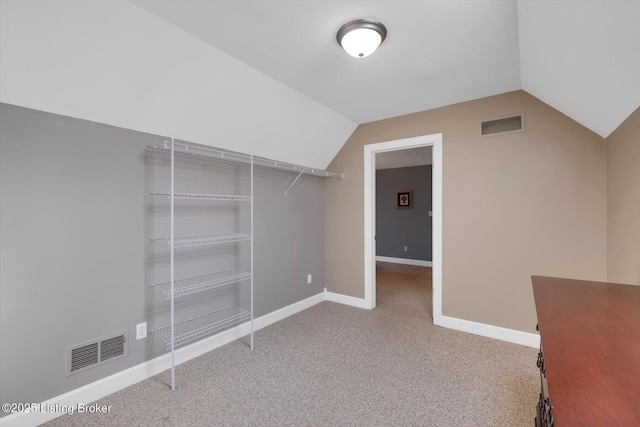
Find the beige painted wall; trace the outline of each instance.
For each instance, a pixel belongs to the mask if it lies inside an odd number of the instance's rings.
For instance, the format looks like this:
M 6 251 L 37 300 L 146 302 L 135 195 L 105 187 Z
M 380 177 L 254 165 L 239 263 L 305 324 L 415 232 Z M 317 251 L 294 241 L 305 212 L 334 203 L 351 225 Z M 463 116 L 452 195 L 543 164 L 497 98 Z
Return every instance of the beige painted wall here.
M 606 140 L 607 170 L 608 240 L 608 280 L 613 282 L 640 285 L 640 109 L 637 110 L 613 133 Z
M 364 298 L 364 166 L 363 147 L 367 144 L 443 132 L 443 315 L 514 329 L 533 332 L 536 322 L 530 275 L 545 275 L 606 281 L 607 256 L 606 251 L 606 161 L 604 139 L 523 91 L 516 91 L 500 95 L 361 125 L 355 131 L 329 166 L 328 170 L 344 172 L 347 179 L 327 181 L 325 188 L 326 287 L 329 291 Z M 526 113 L 526 132 L 479 138 L 480 121 L 522 113 Z

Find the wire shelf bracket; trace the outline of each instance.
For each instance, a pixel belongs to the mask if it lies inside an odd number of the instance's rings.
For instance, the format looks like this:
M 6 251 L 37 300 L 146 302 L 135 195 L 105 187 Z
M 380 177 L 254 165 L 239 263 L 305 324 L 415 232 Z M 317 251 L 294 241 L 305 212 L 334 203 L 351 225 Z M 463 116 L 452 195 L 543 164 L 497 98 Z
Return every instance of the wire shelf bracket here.
M 288 193 L 288 192 L 302 175 L 304 173 L 304 169 L 303 169 L 292 182 L 289 186 L 285 191 L 285 197 Z

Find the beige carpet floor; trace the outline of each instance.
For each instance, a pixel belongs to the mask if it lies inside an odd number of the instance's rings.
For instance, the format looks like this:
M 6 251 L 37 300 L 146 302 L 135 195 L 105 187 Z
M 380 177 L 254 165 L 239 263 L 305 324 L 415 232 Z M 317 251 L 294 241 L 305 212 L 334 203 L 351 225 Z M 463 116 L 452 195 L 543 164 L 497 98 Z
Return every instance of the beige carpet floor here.
M 440 426 L 532 426 L 539 389 L 539 375 L 535 363 L 538 350 L 433 326 L 431 315 L 431 268 L 379 263 L 378 268 L 377 293 L 378 307 L 373 310 L 363 310 L 329 302 L 324 302 L 257 332 L 255 351 L 249 351 L 246 339 L 241 339 L 179 366 L 176 373 L 178 388 L 174 393 L 168 389 L 169 373 L 165 372 L 100 400 L 99 404 L 112 406 L 108 414 L 68 414 L 49 422 L 46 426 Z

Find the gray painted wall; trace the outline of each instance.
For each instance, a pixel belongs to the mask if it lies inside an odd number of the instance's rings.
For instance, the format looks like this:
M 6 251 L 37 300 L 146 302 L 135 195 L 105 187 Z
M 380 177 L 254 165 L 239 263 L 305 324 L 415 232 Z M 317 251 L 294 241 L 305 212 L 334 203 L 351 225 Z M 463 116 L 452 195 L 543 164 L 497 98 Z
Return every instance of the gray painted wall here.
M 135 325 L 146 320 L 150 328 L 168 323 L 168 305 L 161 295 L 148 289 L 147 284 L 168 279 L 168 251 L 161 245 L 150 243 L 149 238 L 168 236 L 169 201 L 148 196 L 152 191 L 169 191 L 169 157 L 145 146 L 165 138 L 5 104 L 0 104 L 0 376 L 0 401 L 4 402 L 41 402 L 164 354 L 164 346 L 152 338 L 135 341 Z M 255 168 L 255 315 L 260 316 L 319 293 L 324 290 L 324 179 L 303 175 L 285 197 L 284 191 L 295 176 L 291 173 Z M 247 167 L 177 155 L 177 191 L 192 192 L 248 193 L 250 180 Z M 222 231 L 249 231 L 249 205 L 236 203 L 206 204 L 177 201 L 176 235 L 207 234 Z M 129 356 L 71 376 L 65 376 L 65 351 L 68 346 L 128 330 Z M 199 274 L 230 266 L 245 267 L 248 260 L 248 244 L 178 251 L 176 276 Z M 248 281 L 235 290 L 211 291 L 177 303 L 178 318 L 215 308 L 214 299 L 247 304 Z M 308 273 L 313 274 L 313 283 L 307 286 Z
M 376 170 L 376 255 L 389 257 L 432 261 L 432 218 L 427 214 L 432 208 L 432 165 Z M 412 190 L 414 199 L 412 209 L 396 209 L 396 197 L 397 191 Z M 406 245 L 408 252 L 403 252 Z

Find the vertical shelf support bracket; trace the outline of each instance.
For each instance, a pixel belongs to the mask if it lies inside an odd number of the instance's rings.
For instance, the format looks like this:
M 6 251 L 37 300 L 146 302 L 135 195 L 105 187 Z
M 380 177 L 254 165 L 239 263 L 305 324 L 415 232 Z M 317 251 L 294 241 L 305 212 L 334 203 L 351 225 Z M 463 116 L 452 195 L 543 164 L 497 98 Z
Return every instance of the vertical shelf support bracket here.
M 170 282 L 171 296 L 170 305 L 171 327 L 171 342 L 170 346 L 171 352 L 171 390 L 176 390 L 175 379 L 175 306 L 174 302 L 175 296 L 175 277 L 174 262 L 175 226 L 175 208 L 174 204 L 175 200 L 175 143 L 174 138 L 171 138 L 171 173 L 170 196 Z
M 250 262 L 251 273 L 250 288 L 250 301 L 251 323 L 251 327 L 250 346 L 251 350 L 254 350 L 254 156 L 251 154 L 250 163 L 250 194 L 251 198 L 250 207 L 250 231 L 251 235 Z

